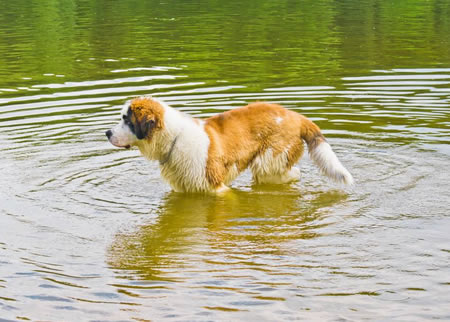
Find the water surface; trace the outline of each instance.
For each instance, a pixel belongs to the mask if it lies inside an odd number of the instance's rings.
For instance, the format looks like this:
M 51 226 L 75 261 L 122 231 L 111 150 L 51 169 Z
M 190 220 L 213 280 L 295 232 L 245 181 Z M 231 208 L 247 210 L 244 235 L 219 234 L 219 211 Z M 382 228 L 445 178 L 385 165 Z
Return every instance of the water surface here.
M 89 321 L 148 320 L 387 320 L 412 321 L 449 318 L 450 229 L 449 138 L 450 112 L 450 5 L 445 1 L 413 1 L 400 4 L 389 1 L 283 1 L 213 2 L 155 1 L 139 2 L 128 0 L 113 4 L 109 1 L 7 2 L 0 5 L 0 297 L 0 319 L 8 320 Z M 107 142 L 103 132 L 117 122 L 122 104 L 131 97 L 149 93 L 192 115 L 202 118 L 258 100 L 275 102 L 308 116 L 322 128 L 338 156 L 355 177 L 356 185 L 351 188 L 336 185 L 321 176 L 307 156 L 299 163 L 302 179 L 293 185 L 253 186 L 249 172 L 236 179 L 231 194 L 217 197 L 174 193 L 160 178 L 158 165 L 144 160 L 137 150 L 118 150 Z

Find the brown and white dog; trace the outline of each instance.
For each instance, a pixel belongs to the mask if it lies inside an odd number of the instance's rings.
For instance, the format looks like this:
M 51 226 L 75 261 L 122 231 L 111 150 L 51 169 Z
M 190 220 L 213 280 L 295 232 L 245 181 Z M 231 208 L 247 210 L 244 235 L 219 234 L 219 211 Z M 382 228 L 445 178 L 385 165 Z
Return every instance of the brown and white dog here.
M 325 175 L 339 183 L 352 184 L 353 178 L 340 162 L 323 136 L 318 126 L 304 116 L 275 104 L 261 103 L 254 103 L 216 115 L 206 119 L 195 119 L 172 108 L 162 101 L 149 97 L 140 97 L 134 99 L 123 107 L 120 123 L 105 133 L 113 145 L 126 148 L 137 146 L 143 155 L 150 160 L 158 160 L 162 175 L 176 192 L 220 192 L 228 189 L 228 185 L 246 168 L 250 168 L 256 183 L 286 183 L 300 179 L 300 170 L 294 166 L 304 152 L 303 140 L 307 143 L 310 157 Z

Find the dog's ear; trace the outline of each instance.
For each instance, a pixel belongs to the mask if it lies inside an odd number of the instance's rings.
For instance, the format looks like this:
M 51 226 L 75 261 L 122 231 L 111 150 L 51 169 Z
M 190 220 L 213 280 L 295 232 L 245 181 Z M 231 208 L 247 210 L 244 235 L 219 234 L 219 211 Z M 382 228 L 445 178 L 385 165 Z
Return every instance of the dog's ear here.
M 144 139 L 144 138 L 148 137 L 148 136 L 156 126 L 157 122 L 155 120 L 151 119 L 143 118 L 142 120 L 138 121 L 136 125 L 135 126 L 135 131 L 136 137 L 140 140 Z

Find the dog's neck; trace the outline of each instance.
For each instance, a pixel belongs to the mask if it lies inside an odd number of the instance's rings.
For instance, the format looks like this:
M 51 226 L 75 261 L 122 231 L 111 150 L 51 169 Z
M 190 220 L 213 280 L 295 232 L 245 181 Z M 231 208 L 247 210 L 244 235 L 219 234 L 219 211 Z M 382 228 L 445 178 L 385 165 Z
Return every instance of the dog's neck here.
M 147 159 L 152 160 L 159 161 L 161 166 L 166 165 L 170 159 L 176 143 L 180 134 L 180 128 L 183 123 L 179 120 L 183 117 L 181 113 L 173 109 L 164 103 L 162 103 L 165 111 L 165 118 L 163 131 L 159 131 L 153 135 L 150 139 L 139 141 L 137 146 L 141 152 Z
M 138 146 L 142 154 L 148 159 L 158 161 L 160 166 L 162 177 L 171 184 L 172 188 L 176 191 L 205 191 L 209 189 L 208 182 L 204 179 L 209 145 L 210 141 L 208 136 L 204 129 L 203 122 L 193 118 L 168 106 L 165 106 L 164 123 L 164 127 L 153 135 L 155 136 L 148 140 L 143 140 Z
M 151 140 L 144 141 L 139 147 L 142 153 L 149 159 L 159 161 L 162 177 L 171 184 L 172 188 L 176 191 L 205 191 L 209 189 L 208 182 L 204 179 L 209 145 L 210 142 L 202 121 L 193 118 L 164 104 L 164 126 L 161 130 L 157 132 Z
M 163 158 L 159 160 L 160 166 L 163 166 L 170 161 L 170 158 L 175 147 L 175 145 L 179 136 L 178 134 L 173 140 L 170 147 L 169 151 Z

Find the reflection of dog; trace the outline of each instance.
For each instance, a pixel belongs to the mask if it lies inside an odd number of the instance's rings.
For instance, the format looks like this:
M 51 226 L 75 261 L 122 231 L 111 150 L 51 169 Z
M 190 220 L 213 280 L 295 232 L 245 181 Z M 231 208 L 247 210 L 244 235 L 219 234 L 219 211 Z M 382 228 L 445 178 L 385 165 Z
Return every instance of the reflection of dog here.
M 127 232 L 121 231 L 115 235 L 107 253 L 107 262 L 113 268 L 121 271 L 128 270 L 127 274 L 137 279 L 170 280 L 175 276 L 182 279 L 190 275 L 182 272 L 190 267 L 199 267 L 191 261 L 209 262 L 215 261 L 225 253 L 231 257 L 244 255 L 248 258 L 253 258 L 270 249 L 270 254 L 292 256 L 292 242 L 320 237 L 322 230 L 332 222 L 325 219 L 332 208 L 343 203 L 347 198 L 347 194 L 336 190 L 329 190 L 325 192 L 307 191 L 299 194 L 297 189 L 292 189 L 288 186 L 257 186 L 253 191 L 232 191 L 226 194 L 215 196 L 206 196 L 198 194 L 167 193 L 157 207 L 151 206 L 152 217 L 142 217 L 143 221 L 136 227 Z M 252 263 L 247 263 L 248 270 L 261 269 Z M 230 266 L 228 261 L 222 268 L 226 271 Z M 287 267 L 277 265 L 282 271 Z M 198 251 L 208 249 L 214 252 Z
M 228 185 L 244 170 L 249 166 L 257 183 L 285 183 L 298 180 L 300 175 L 299 169 L 293 166 L 303 154 L 303 140 L 307 143 L 311 158 L 324 174 L 338 182 L 352 184 L 353 180 L 352 176 L 342 165 L 321 133 L 319 127 L 302 115 L 274 104 L 262 103 L 253 103 L 247 106 L 222 113 L 204 120 L 195 119 L 172 108 L 163 102 L 149 97 L 140 97 L 133 100 L 123 108 L 120 123 L 106 133 L 109 140 L 115 146 L 128 148 L 136 145 L 147 159 L 159 161 L 162 175 L 170 184 L 175 191 L 186 192 L 218 192 L 226 190 Z

